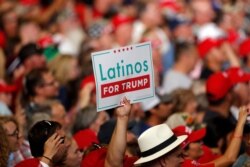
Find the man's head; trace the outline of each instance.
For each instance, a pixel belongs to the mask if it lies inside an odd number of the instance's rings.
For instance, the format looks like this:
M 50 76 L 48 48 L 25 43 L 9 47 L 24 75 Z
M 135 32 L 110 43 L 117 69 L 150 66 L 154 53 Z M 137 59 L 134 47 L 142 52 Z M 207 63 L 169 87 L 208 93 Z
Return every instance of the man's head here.
M 88 128 L 92 130 L 97 133 L 98 133 L 101 125 L 107 120 L 107 116 L 105 112 L 101 112 L 97 113 L 96 110 L 96 108 L 92 106 L 89 106 L 89 107 L 82 109 L 77 113 L 77 115 L 73 129 L 74 134 L 75 133 L 81 130 Z
M 197 103 L 196 98 L 192 90 L 188 89 L 184 89 L 180 88 L 173 91 L 172 94 L 174 100 L 173 112 L 185 112 L 191 114 L 195 113 L 197 110 Z
M 234 99 L 234 104 L 238 106 L 245 105 L 247 105 L 249 101 L 249 97 L 248 97 L 250 92 L 249 88 L 248 83 L 250 80 L 250 74 L 245 72 L 245 71 L 240 68 L 236 67 L 231 67 L 225 71 L 228 75 L 231 82 L 234 86 L 233 90 L 235 98 Z
M 175 57 L 176 63 L 182 65 L 184 69 L 185 67 L 187 70 L 187 72 L 191 72 L 194 68 L 198 60 L 198 54 L 197 49 L 194 44 L 187 42 L 177 42 L 175 46 Z
M 166 97 L 171 95 L 165 95 L 165 97 L 164 96 L 160 97 L 156 96 L 154 98 L 147 101 L 141 103 L 142 109 L 144 112 L 145 110 L 146 119 L 149 120 L 151 116 L 153 116 L 159 120 L 160 122 L 164 122 L 171 113 L 173 105 L 171 100 L 170 97 Z
M 129 44 L 131 42 L 133 27 L 133 19 L 131 17 L 124 15 L 117 15 L 112 19 L 112 23 L 113 25 L 115 38 L 117 42 L 120 46 L 124 46 Z
M 90 42 L 92 47 L 97 50 L 103 50 L 111 48 L 113 46 L 111 45 L 113 42 L 113 37 L 111 33 L 112 31 L 112 26 L 105 21 L 103 20 L 98 20 L 100 21 L 93 22 L 88 28 L 87 33 L 91 40 Z
M 207 65 L 214 63 L 220 65 L 226 61 L 226 57 L 223 53 L 221 49 L 222 43 L 223 45 L 224 40 L 220 39 L 217 39 L 207 38 L 198 43 L 199 56 L 205 60 Z
M 66 158 L 67 154 L 67 150 L 69 146 L 69 144 L 66 139 L 65 136 L 65 132 L 61 129 L 61 125 L 59 123 L 52 121 L 48 121 L 44 120 L 39 122 L 38 122 L 30 129 L 28 134 L 28 138 L 30 145 L 31 152 L 34 157 L 42 157 L 44 153 L 44 149 L 45 143 L 50 137 L 56 133 L 61 137 L 62 141 L 59 147 L 60 147 L 56 154 L 53 156 L 52 161 L 53 165 L 62 165 L 64 162 Z
M 42 97 L 46 99 L 52 98 L 58 95 L 58 84 L 55 80 L 52 74 L 48 69 L 44 68 L 39 68 L 41 69 L 36 69 L 31 71 L 25 78 L 24 83 L 24 91 L 27 96 L 32 97 Z
M 69 148 L 67 154 L 66 160 L 64 164 L 65 164 L 64 167 L 79 167 L 81 163 L 82 159 L 82 153 L 81 153 L 75 140 L 73 139 L 71 139 Z
M 205 25 L 203 24 L 210 23 L 212 21 L 215 16 L 215 13 L 212 6 L 212 1 L 206 0 L 200 1 L 202 0 L 193 0 L 191 5 L 192 5 L 193 12 L 194 16 L 194 19 L 195 23 L 199 25 L 200 26 Z
M 202 128 L 198 130 L 194 131 L 188 127 L 184 126 L 179 126 L 175 128 L 174 127 L 173 131 L 177 136 L 186 135 L 188 136 L 186 140 L 182 143 L 182 148 L 184 148 L 185 154 L 191 159 L 196 160 L 198 159 L 204 154 L 202 148 L 201 142 L 204 137 L 206 133 L 206 128 Z
M 141 21 L 149 28 L 155 27 L 160 25 L 162 22 L 163 21 L 161 12 L 160 7 L 158 3 L 152 0 L 146 0 L 144 1 L 139 1 L 137 5 L 138 9 L 138 13 Z
M 28 72 L 34 69 L 38 68 L 45 67 L 46 61 L 45 63 L 45 58 L 42 54 L 43 50 L 40 48 L 34 43 L 30 43 L 25 45 L 20 49 L 18 56 L 20 63 L 24 65 L 26 72 Z
M 66 131 L 69 130 L 69 126 L 68 128 L 70 121 L 69 123 L 69 119 L 67 115 L 64 107 L 61 103 L 62 102 L 60 102 L 56 100 L 50 100 L 52 101 L 48 101 L 48 105 L 50 106 L 51 110 L 51 117 L 52 121 L 55 121 L 61 124 L 63 129 Z
M 168 25 L 171 30 L 172 30 L 173 34 L 174 37 L 176 41 L 181 41 L 194 42 L 194 36 L 191 21 L 186 18 L 176 16 L 176 17 L 171 18 L 167 20 Z
M 141 158 L 133 164 L 137 165 L 142 164 L 142 166 L 153 166 L 155 165 L 167 167 L 165 166 L 171 166 L 175 167 L 180 166 L 180 165 L 183 161 L 182 151 L 180 147 L 181 143 L 188 137 L 185 135 L 177 137 L 175 135 L 172 131 L 168 126 L 167 124 L 160 124 L 149 129 L 142 133 L 138 139 L 138 143 L 140 148 L 141 154 Z

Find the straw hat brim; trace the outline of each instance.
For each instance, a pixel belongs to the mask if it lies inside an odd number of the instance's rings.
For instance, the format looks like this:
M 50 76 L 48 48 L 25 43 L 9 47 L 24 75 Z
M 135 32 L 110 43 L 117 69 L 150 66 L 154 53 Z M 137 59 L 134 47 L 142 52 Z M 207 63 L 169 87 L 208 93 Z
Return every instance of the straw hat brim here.
M 135 165 L 136 165 L 148 162 L 156 159 L 160 157 L 169 152 L 181 144 L 187 137 L 187 135 L 183 135 L 176 138 L 178 139 L 170 145 L 158 152 L 156 152 L 156 153 L 146 157 L 143 157 L 137 160 L 134 164 Z

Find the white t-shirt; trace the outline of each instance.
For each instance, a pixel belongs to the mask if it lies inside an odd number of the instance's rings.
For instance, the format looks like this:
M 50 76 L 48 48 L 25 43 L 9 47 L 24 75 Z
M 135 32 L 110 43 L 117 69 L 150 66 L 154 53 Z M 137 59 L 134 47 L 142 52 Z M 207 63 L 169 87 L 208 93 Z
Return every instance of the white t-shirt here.
M 170 93 L 176 89 L 181 88 L 187 89 L 191 88 L 192 82 L 192 80 L 186 75 L 177 71 L 170 69 L 164 76 L 164 78 L 161 92 L 168 93 Z

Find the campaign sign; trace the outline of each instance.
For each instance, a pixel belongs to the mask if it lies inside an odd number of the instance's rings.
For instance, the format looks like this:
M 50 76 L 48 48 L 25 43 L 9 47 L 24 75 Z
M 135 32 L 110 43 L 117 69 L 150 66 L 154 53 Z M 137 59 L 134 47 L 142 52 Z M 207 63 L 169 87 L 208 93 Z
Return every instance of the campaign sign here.
M 155 94 L 154 81 L 154 77 L 152 57 L 151 44 L 150 42 L 146 42 L 140 44 L 132 45 L 114 49 L 108 50 L 92 53 L 92 60 L 96 84 L 97 111 L 100 111 L 116 107 L 121 105 L 121 99 L 125 96 L 133 103 L 140 102 L 146 99 L 153 98 Z

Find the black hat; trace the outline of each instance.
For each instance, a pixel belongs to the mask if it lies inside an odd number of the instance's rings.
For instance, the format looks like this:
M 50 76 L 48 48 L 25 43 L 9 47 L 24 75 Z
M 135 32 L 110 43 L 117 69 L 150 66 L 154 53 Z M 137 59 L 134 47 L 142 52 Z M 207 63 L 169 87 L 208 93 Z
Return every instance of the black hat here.
M 109 144 L 110 140 L 111 142 L 112 135 L 116 125 L 116 119 L 112 119 L 106 122 L 103 125 L 102 124 L 98 133 L 98 139 L 100 143 L 105 144 Z M 130 121 L 128 124 L 127 130 L 131 131 L 131 133 L 134 126 L 135 126 L 135 122 L 134 121 Z
M 173 30 L 177 28 L 179 26 L 185 24 L 183 25 L 187 25 L 191 23 L 191 21 L 185 18 L 179 17 L 175 17 L 168 19 L 168 25 L 171 30 Z

